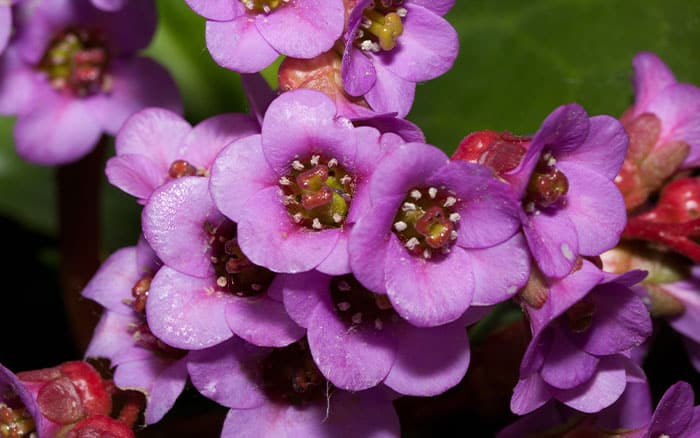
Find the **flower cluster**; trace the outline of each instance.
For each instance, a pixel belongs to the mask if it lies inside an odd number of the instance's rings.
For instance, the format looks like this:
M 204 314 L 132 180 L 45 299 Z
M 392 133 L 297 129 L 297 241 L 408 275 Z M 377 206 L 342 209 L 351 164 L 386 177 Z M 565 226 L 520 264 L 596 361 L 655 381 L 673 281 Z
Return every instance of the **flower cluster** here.
M 644 344 L 653 332 L 652 317 L 664 318 L 685 337 L 694 366 L 700 370 L 700 247 L 700 184 L 692 172 L 700 161 L 700 90 L 678 82 L 657 56 L 643 52 L 634 60 L 637 101 L 621 118 L 589 114 L 576 102 L 555 108 L 532 136 L 482 131 L 466 136 L 452 157 L 427 142 L 419 128 L 407 120 L 417 84 L 449 71 L 458 53 L 458 34 L 444 18 L 454 0 L 185 0 L 192 10 L 206 19 L 206 44 L 215 62 L 241 75 L 252 113 L 223 113 L 193 124 L 184 119 L 177 89 L 164 68 L 136 53 L 150 42 L 157 19 L 152 0 L 28 0 L 0 6 L 0 44 L 9 40 L 0 61 L 0 111 L 17 116 L 15 137 L 18 154 L 38 164 L 62 164 L 81 159 L 105 135 L 115 135 L 115 156 L 106 161 L 107 180 L 143 205 L 139 243 L 110 254 L 81 294 L 105 308 L 85 357 L 109 359 L 115 387 L 144 394 L 146 425 L 161 421 L 190 381 L 200 394 L 229 409 L 222 436 L 398 436 L 401 430 L 392 402 L 400 396 L 434 397 L 458 385 L 469 371 L 471 352 L 467 329 L 504 302 L 516 303 L 528 324 L 529 337 L 510 402 L 512 413 L 528 416 L 501 432 L 505 437 L 563 427 L 583 433 L 618 430 L 638 436 L 694 436 L 700 420 L 687 383 L 672 386 L 653 415 L 642 364 Z M 102 432 L 129 437 L 132 421 L 110 419 L 112 391 L 96 373 L 86 384 L 72 380 L 84 361 L 15 376 L 0 366 L 0 433 L 9 436 L 85 436 Z M 273 92 L 258 73 L 280 57 L 279 92 Z M 92 385 L 102 391 L 100 397 L 83 394 Z M 669 419 L 674 408 L 682 419 Z

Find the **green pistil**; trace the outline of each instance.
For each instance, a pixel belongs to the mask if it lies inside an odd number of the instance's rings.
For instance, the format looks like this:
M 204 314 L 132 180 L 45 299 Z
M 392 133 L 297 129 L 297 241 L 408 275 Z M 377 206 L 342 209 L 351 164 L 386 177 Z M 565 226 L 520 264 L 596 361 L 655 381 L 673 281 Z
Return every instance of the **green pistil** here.
M 354 191 L 354 178 L 334 159 L 326 160 L 317 155 L 313 155 L 309 160 L 296 160 L 291 163 L 291 172 L 278 180 L 285 196 L 283 201 L 292 219 L 296 222 L 314 230 L 320 230 L 330 228 L 337 228 L 343 225 L 347 215 Z
M 403 1 L 387 0 L 376 0 L 371 6 L 364 10 L 361 24 L 356 37 L 356 44 L 362 50 L 375 52 L 392 50 L 395 46 L 398 39 L 403 34 L 403 25 L 402 21 L 405 17 L 407 13 L 406 8 L 399 6 Z
M 288 3 L 291 0 L 240 0 L 243 5 L 250 11 L 258 13 L 269 13 L 274 10 Z
M 109 54 L 102 39 L 94 33 L 81 29 L 70 28 L 60 33 L 52 40 L 38 65 L 38 69 L 46 73 L 52 86 L 57 90 L 65 91 L 77 96 L 84 97 L 103 91 L 109 91 L 111 84 L 110 77 L 106 72 L 109 61 Z
M 0 437 L 5 438 L 19 438 L 26 437 L 35 432 L 35 423 L 26 408 L 17 408 L 13 409 L 3 403 L 0 403 Z
M 555 204 L 567 194 L 569 187 L 568 180 L 564 174 L 555 167 L 556 161 L 550 152 L 546 152 L 541 157 L 528 183 L 525 200 L 523 202 L 525 212 L 532 213 L 540 208 L 546 208 Z
M 457 197 L 443 188 L 430 187 L 426 189 L 412 189 L 404 200 L 394 219 L 393 228 L 394 232 L 411 254 L 430 259 L 437 250 L 441 254 L 449 253 L 450 247 L 458 237 L 456 227 L 460 219 L 459 214 L 455 212 L 453 207 L 458 203 Z

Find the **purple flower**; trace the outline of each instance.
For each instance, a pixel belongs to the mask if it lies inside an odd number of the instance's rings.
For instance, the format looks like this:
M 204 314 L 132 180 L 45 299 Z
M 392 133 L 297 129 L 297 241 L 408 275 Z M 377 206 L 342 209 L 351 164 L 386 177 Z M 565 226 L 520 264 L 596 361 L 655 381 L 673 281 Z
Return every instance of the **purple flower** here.
M 624 201 L 613 181 L 624 161 L 628 138 L 619 122 L 608 116 L 589 117 L 583 108 L 576 104 L 569 104 L 558 108 L 547 117 L 531 142 L 521 164 L 511 173 L 504 176 L 512 183 L 513 190 L 521 198 L 523 208 L 521 215 L 524 233 L 533 256 L 540 270 L 548 277 L 564 277 L 571 271 L 579 255 L 596 256 L 615 246 L 626 223 L 626 215 Z
M 658 404 L 651 419 L 647 425 L 629 436 L 643 438 L 667 437 L 692 438 L 700 435 L 700 406 L 693 407 L 695 398 L 692 387 L 688 383 L 680 381 L 673 385 L 667 390 Z
M 179 115 L 167 110 L 158 108 L 148 108 L 133 115 L 125 122 L 116 139 L 116 155 L 107 162 L 106 173 L 110 182 L 124 191 L 138 198 L 141 203 L 145 203 L 155 189 L 170 180 L 184 176 L 207 175 L 216 156 L 227 144 L 240 138 L 259 133 L 259 126 L 253 117 L 245 114 L 222 114 L 205 120 L 193 127 Z
M 454 0 L 429 1 L 421 0 L 358 0 L 349 14 L 342 65 L 342 77 L 346 92 L 353 96 L 363 96 L 376 112 L 396 112 L 402 117 L 407 115 L 413 102 L 416 83 L 429 80 L 441 75 L 451 68 L 458 51 L 458 35 L 448 22 L 441 17 L 454 5 Z
M 189 6 L 197 13 L 207 18 L 206 33 L 207 46 L 214 60 L 221 65 L 232 70 L 243 73 L 257 72 L 268 66 L 281 55 L 297 58 L 311 58 L 331 49 L 335 42 L 341 35 L 344 24 L 344 10 L 342 0 L 257 0 L 186 0 Z
M 304 340 L 286 347 L 276 349 L 256 347 L 237 339 L 232 340 L 211 349 L 193 353 L 188 368 L 194 386 L 205 396 L 223 405 L 231 408 L 224 423 L 222 437 L 245 436 L 288 436 L 319 437 L 338 436 L 399 437 L 399 422 L 392 406 L 390 393 L 380 388 L 354 393 L 340 390 L 325 380 L 312 360 Z
M 143 227 L 145 237 L 165 264 L 153 279 L 146 309 L 149 324 L 154 334 L 168 343 L 179 348 L 200 349 L 212 346 L 231 338 L 234 333 L 254 344 L 266 346 L 285 346 L 301 338 L 305 332 L 289 318 L 282 302 L 280 279 L 271 271 L 251 262 L 240 249 L 240 228 L 218 211 L 209 194 L 209 179 L 205 177 L 186 176 L 163 185 L 154 192 L 143 211 Z M 247 137 L 254 142 L 259 136 Z
M 114 135 L 129 115 L 147 106 L 160 106 L 181 112 L 180 98 L 175 84 L 163 67 L 148 58 L 136 56 L 136 52 L 149 44 L 157 23 L 153 1 L 133 1 L 117 12 L 105 12 L 95 8 L 88 0 L 43 0 L 38 2 L 24 2 L 16 6 L 18 21 L 16 34 L 3 57 L 0 69 L 0 112 L 18 116 L 14 132 L 16 146 L 19 154 L 30 161 L 41 164 L 61 164 L 76 160 L 85 155 L 94 147 L 103 133 Z
M 642 52 L 635 56 L 633 63 L 635 71 L 634 79 L 635 97 L 635 103 L 622 117 L 623 123 L 628 124 L 644 114 L 650 114 L 656 116 L 660 123 L 660 130 L 656 132 L 654 149 L 663 148 L 674 142 L 682 142 L 690 146 L 690 151 L 680 167 L 686 169 L 700 165 L 700 88 L 690 84 L 678 82 L 670 69 L 654 53 Z
M 212 170 L 210 190 L 219 211 L 238 224 L 238 245 L 251 262 L 277 272 L 291 273 L 308 271 L 315 268 L 332 276 L 350 272 L 347 250 L 348 232 L 368 203 L 367 184 L 372 171 L 383 154 L 402 140 L 394 134 L 380 135 L 376 129 L 366 127 L 356 128 L 345 118 L 337 117 L 335 105 L 325 94 L 309 90 L 297 90 L 280 95 L 268 108 L 263 123 L 261 136 L 254 136 L 232 143 L 215 160 Z
M 353 228 L 349 244 L 350 262 L 356 278 L 373 293 L 386 294 L 396 312 L 409 323 L 418 326 L 439 326 L 458 319 L 470 305 L 491 305 L 508 299 L 526 282 L 529 274 L 529 261 L 522 237 L 515 232 L 519 229 L 518 208 L 506 185 L 496 180 L 487 168 L 463 161 L 451 161 L 443 152 L 432 146 L 419 143 L 407 143 L 396 148 L 381 161 L 372 176 L 369 189 L 370 206 Z
M 374 294 L 366 289 L 351 275 L 332 277 L 313 271 L 308 273 L 287 276 L 284 285 L 284 303 L 289 314 L 302 326 L 306 328 L 310 351 L 321 373 L 336 387 L 351 391 L 363 390 L 383 383 L 399 393 L 426 396 L 440 394 L 458 383 L 464 376 L 469 365 L 470 351 L 465 327 L 485 313 L 480 308 L 454 322 L 437 327 L 425 328 L 415 327 L 407 323 L 394 311 L 385 295 Z
M 651 319 L 643 302 L 630 287 L 645 277 L 641 270 L 618 276 L 603 273 L 587 261 L 583 261 L 580 267 L 563 279 L 550 283 L 535 276 L 529 283 L 525 294 L 531 297 L 540 294 L 544 301 L 534 308 L 530 299 L 527 311 L 532 326 L 533 336 L 520 366 L 520 378 L 511 400 L 511 411 L 521 415 L 533 411 L 553 398 L 579 411 L 589 413 L 597 412 L 611 405 L 620 397 L 629 381 L 644 381 L 644 374 L 628 356 L 631 349 L 642 344 L 651 333 Z
M 160 262 L 145 241 L 141 240 L 138 246 L 121 249 L 110 256 L 84 289 L 83 296 L 101 304 L 105 309 L 86 352 L 85 357 L 107 358 L 114 369 L 114 382 L 119 388 L 140 391 L 146 396 L 147 402 L 145 417 L 147 425 L 157 422 L 171 409 L 187 381 L 187 352 L 171 347 L 154 336 L 149 327 L 144 313 L 153 276 L 160 266 Z

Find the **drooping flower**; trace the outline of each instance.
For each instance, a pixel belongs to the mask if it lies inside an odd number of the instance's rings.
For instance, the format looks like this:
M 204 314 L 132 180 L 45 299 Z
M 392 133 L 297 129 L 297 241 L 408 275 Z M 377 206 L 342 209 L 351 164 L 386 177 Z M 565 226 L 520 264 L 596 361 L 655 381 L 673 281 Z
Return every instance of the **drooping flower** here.
M 521 236 L 516 234 L 519 227 L 518 208 L 506 184 L 496 180 L 488 168 L 463 161 L 450 161 L 443 152 L 432 146 L 419 143 L 407 143 L 396 148 L 382 160 L 373 174 L 369 187 L 370 205 L 352 230 L 349 244 L 350 262 L 356 278 L 370 291 L 387 296 L 393 307 L 407 322 L 416 326 L 439 326 L 458 319 L 470 305 L 490 305 L 509 299 L 526 282 L 529 272 L 529 259 Z
M 643 372 L 628 356 L 631 349 L 642 344 L 651 333 L 651 318 L 642 300 L 630 287 L 645 277 L 641 271 L 634 271 L 618 276 L 604 273 L 587 261 L 582 261 L 571 274 L 560 280 L 546 280 L 540 274 L 533 276 L 522 294 L 533 331 L 533 336 L 521 364 L 520 377 L 511 400 L 511 409 L 514 413 L 522 415 L 533 411 L 553 398 L 579 411 L 587 413 L 597 412 L 611 405 L 622 395 L 628 381 L 644 381 Z
M 259 126 L 253 117 L 245 114 L 222 114 L 205 120 L 193 127 L 179 115 L 165 109 L 155 108 L 148 108 L 133 115 L 125 122 L 116 139 L 116 156 L 108 160 L 106 170 L 107 177 L 111 183 L 145 203 L 155 189 L 170 180 L 185 176 L 207 176 L 216 156 L 227 144 L 240 138 L 259 133 Z
M 390 392 L 381 388 L 353 393 L 336 388 L 326 380 L 315 365 L 303 340 L 283 348 L 263 348 L 244 343 L 239 339 L 233 339 L 214 348 L 193 353 L 193 358 L 188 367 L 193 384 L 203 395 L 223 405 L 231 408 L 224 423 L 221 437 L 258 436 L 287 436 L 324 437 L 332 436 L 399 437 L 399 422 L 392 405 Z
M 180 98 L 175 84 L 164 68 L 150 59 L 137 56 L 136 52 L 149 44 L 157 23 L 153 1 L 133 1 L 115 13 L 98 10 L 87 0 L 64 1 L 43 0 L 35 2 L 24 2 L 17 5 L 17 31 L 3 57 L 0 72 L 0 112 L 18 116 L 14 133 L 18 153 L 27 160 L 41 164 L 61 164 L 76 160 L 85 155 L 94 147 L 103 133 L 114 135 L 129 115 L 147 106 L 159 106 L 181 112 Z
M 268 108 L 263 123 L 261 136 L 254 136 L 232 143 L 215 160 L 212 170 L 210 190 L 215 203 L 222 213 L 238 224 L 238 243 L 245 256 L 253 263 L 277 272 L 291 273 L 308 271 L 315 268 L 333 276 L 350 272 L 347 250 L 348 232 L 367 204 L 367 185 L 371 172 L 386 151 L 402 141 L 398 136 L 390 133 L 382 135 L 375 129 L 367 127 L 354 128 L 347 118 L 338 117 L 334 103 L 324 93 L 308 90 L 297 90 L 280 95 Z
M 187 351 L 171 347 L 153 335 L 146 318 L 145 311 L 152 280 L 161 263 L 142 238 L 138 246 L 121 249 L 110 256 L 84 289 L 83 296 L 101 304 L 105 309 L 86 352 L 86 357 L 109 359 L 114 371 L 114 381 L 118 388 L 141 391 L 146 397 L 145 421 L 148 425 L 159 421 L 172 407 L 187 382 Z
M 503 175 L 509 182 L 522 203 L 521 219 L 525 236 L 534 259 L 541 271 L 548 277 L 562 278 L 572 271 L 579 255 L 596 256 L 616 245 L 626 222 L 624 200 L 612 181 L 624 160 L 628 138 L 619 122 L 608 116 L 589 117 L 583 108 L 575 103 L 559 107 L 548 116 L 529 144 L 520 165 L 512 171 Z
M 187 0 L 187 4 L 196 12 L 207 19 L 206 32 L 207 47 L 215 61 L 222 66 L 241 73 L 251 73 L 261 71 L 281 55 L 299 58 L 311 58 L 329 50 L 341 35 L 344 24 L 343 0 L 325 0 L 321 2 L 313 0 Z
M 287 311 L 300 325 L 306 328 L 310 352 L 321 373 L 336 387 L 352 391 L 362 390 L 373 387 L 381 383 L 402 394 L 426 396 L 440 394 L 458 383 L 464 376 L 469 365 L 470 349 L 465 327 L 476 320 L 485 312 L 478 308 L 454 322 L 436 327 L 415 327 L 406 322 L 394 311 L 385 295 L 374 294 L 366 289 L 351 275 L 331 277 L 312 270 L 312 272 L 287 276 L 284 285 L 284 300 Z
M 342 63 L 342 77 L 346 92 L 352 96 L 362 96 L 376 112 L 395 112 L 404 118 L 412 107 L 416 83 L 436 78 L 451 68 L 458 51 L 458 36 L 453 27 L 442 17 L 454 5 L 454 0 L 431 2 L 420 0 L 359 0 L 351 3 L 347 27 L 344 37 L 345 45 Z

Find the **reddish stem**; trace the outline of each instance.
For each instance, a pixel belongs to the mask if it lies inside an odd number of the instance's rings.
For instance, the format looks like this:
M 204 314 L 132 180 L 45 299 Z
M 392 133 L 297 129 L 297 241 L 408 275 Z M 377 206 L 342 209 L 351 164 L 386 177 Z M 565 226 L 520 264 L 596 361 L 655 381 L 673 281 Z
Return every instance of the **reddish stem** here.
M 125 395 L 126 399 L 119 413 L 118 420 L 133 429 L 142 411 L 145 407 L 145 398 L 142 393 L 135 391 L 125 391 L 123 394 Z
M 622 234 L 623 238 L 639 239 L 661 243 L 700 264 L 700 245 L 690 237 L 700 237 L 700 219 L 679 223 L 664 223 L 654 222 L 637 218 L 630 218 L 625 229 Z
M 103 159 L 107 137 L 103 137 L 91 153 L 79 161 L 58 167 L 57 171 L 59 234 L 61 257 L 60 268 L 64 303 L 74 341 L 79 351 L 84 351 L 89 342 L 99 314 L 99 307 L 87 300 L 81 298 L 80 293 L 99 266 L 100 232 L 100 196 L 103 171 Z

